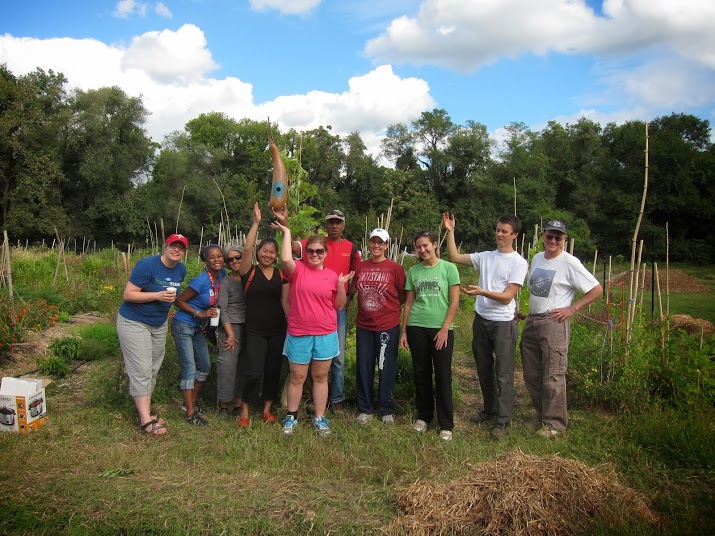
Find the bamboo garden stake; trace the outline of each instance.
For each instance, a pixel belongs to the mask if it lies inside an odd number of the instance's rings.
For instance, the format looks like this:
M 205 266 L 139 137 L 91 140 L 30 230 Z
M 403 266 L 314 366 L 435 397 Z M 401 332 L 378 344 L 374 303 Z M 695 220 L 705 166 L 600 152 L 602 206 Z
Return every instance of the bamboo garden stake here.
M 633 284 L 634 276 L 634 270 L 636 250 L 636 246 L 639 230 L 643 216 L 648 186 L 648 171 L 649 167 L 648 160 L 648 146 L 649 140 L 648 127 L 648 123 L 645 124 L 645 164 L 644 181 L 642 197 L 639 214 L 632 241 L 630 277 L 629 296 L 629 313 L 627 319 L 627 327 L 626 348 L 625 353 L 627 358 L 629 354 L 629 345 L 632 334 L 632 325 L 635 313 L 635 301 Z

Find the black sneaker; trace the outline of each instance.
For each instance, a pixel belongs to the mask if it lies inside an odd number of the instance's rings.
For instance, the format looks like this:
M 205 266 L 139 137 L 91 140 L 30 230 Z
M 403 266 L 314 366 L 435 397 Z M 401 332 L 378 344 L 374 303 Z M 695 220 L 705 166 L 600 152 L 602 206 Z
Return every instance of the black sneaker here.
M 206 411 L 203 405 L 199 404 L 199 402 L 194 402 L 193 407 L 195 413 L 206 414 Z M 185 413 L 187 412 L 185 403 L 181 405 L 181 411 Z
M 491 429 L 490 434 L 494 439 L 500 439 L 506 436 L 508 433 L 509 423 L 498 423 Z
M 223 407 L 218 410 L 218 414 L 217 415 L 220 420 L 229 420 L 230 416 L 230 414 L 228 408 L 223 408 Z
M 186 422 L 194 426 L 208 426 L 209 422 L 200 415 L 199 412 L 195 412 L 190 416 L 186 418 Z
M 483 412 L 481 412 L 469 418 L 471 422 L 476 424 L 480 424 L 493 421 L 496 419 L 496 415 Z

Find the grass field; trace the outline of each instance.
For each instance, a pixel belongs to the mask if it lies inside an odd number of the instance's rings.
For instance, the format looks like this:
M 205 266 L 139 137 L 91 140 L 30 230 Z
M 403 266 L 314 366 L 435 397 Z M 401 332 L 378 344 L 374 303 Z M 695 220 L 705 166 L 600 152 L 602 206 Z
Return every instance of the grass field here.
M 464 306 L 457 318 L 455 364 L 455 434 L 452 443 L 442 442 L 434 431 L 418 435 L 411 430 L 413 408 L 405 376 L 396 426 L 388 428 L 375 421 L 362 428 L 354 423 L 354 408 L 329 417 L 333 436 L 319 439 L 304 419 L 294 437 L 283 437 L 278 424 L 268 425 L 256 418 L 249 429 L 238 429 L 234 421 L 220 421 L 209 412 L 210 428 L 195 428 L 185 424 L 179 403 L 178 366 L 171 339 L 155 396 L 155 409 L 167 420 L 171 432 L 165 437 L 145 437 L 140 430 L 117 355 L 80 365 L 69 377 L 55 380 L 47 389 L 49 424 L 32 435 L 0 434 L 0 534 L 163 534 L 379 534 L 398 516 L 397 491 L 417 481 L 448 483 L 506 453 L 521 452 L 538 456 L 555 455 L 578 461 L 607 475 L 614 471 L 619 481 L 640 493 L 659 517 L 655 526 L 609 518 L 607 511 L 598 515 L 586 534 L 711 534 L 715 525 L 715 432 L 712 408 L 684 411 L 660 407 L 644 412 L 613 412 L 576 398 L 570 405 L 570 431 L 553 441 L 535 436 L 531 427 L 533 414 L 518 371 L 514 421 L 508 437 L 498 441 L 491 438 L 487 428 L 472 424 L 468 418 L 480 409 L 481 399 L 469 347 L 471 311 Z M 671 301 L 671 311 L 694 310 L 696 302 L 709 315 L 714 301 L 710 292 Z M 30 353 L 0 365 L 0 375 L 15 375 L 35 369 L 35 356 Z M 204 392 L 204 402 L 211 405 L 215 391 L 215 371 Z M 712 289 L 711 270 L 691 272 Z

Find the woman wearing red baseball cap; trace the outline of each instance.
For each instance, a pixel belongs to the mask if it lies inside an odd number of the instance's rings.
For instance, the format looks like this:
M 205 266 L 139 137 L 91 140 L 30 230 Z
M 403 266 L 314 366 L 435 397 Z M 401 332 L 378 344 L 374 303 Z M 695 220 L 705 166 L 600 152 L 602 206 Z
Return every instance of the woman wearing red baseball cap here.
M 161 255 L 149 257 L 139 260 L 132 271 L 124 291 L 123 300 L 117 315 L 116 327 L 126 370 L 129 378 L 129 393 L 134 399 L 139 415 L 141 430 L 150 435 L 163 435 L 168 431 L 164 420 L 158 416 L 150 414 L 151 396 L 155 385 L 158 372 L 164 359 L 166 338 L 168 327 L 168 314 L 186 274 L 186 266 L 180 262 L 188 247 L 188 239 L 180 234 L 172 234 L 167 238 Z

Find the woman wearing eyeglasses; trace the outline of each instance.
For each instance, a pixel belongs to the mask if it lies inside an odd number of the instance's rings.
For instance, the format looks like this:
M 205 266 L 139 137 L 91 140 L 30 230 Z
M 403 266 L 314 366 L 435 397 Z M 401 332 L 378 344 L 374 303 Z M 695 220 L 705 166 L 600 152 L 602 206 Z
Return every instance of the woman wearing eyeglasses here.
M 180 385 L 187 414 L 186 422 L 195 426 L 206 426 L 210 424 L 200 415 L 198 400 L 201 389 L 208 376 L 210 368 L 209 350 L 203 329 L 210 318 L 220 316 L 217 308 L 221 282 L 225 274 L 224 266 L 225 262 L 222 249 L 216 243 L 205 247 L 200 255 L 205 264 L 205 270 L 199 275 L 192 279 L 188 286 L 176 299 L 176 306 L 181 310 L 174 315 L 172 323 L 172 335 L 176 344 L 177 353 L 181 367 Z
M 217 390 L 219 407 L 218 416 L 222 421 L 230 418 L 230 407 L 241 409 L 241 397 L 238 389 L 237 372 L 238 357 L 242 348 L 244 337 L 244 326 L 246 315 L 246 308 L 240 270 L 244 247 L 237 245 L 231 245 L 224 248 L 225 265 L 231 270 L 221 281 L 221 289 L 218 299 L 221 313 L 219 319 L 219 329 L 217 329 L 217 348 L 218 352 L 217 367 Z
M 168 431 L 164 420 L 157 415 L 150 415 L 151 396 L 155 386 L 158 372 L 164 359 L 166 336 L 168 329 L 168 314 L 175 299 L 178 290 L 186 275 L 186 266 L 180 262 L 184 255 L 188 246 L 188 239 L 180 234 L 172 234 L 167 239 L 162 254 L 139 260 L 132 271 L 124 290 L 123 301 L 117 315 L 116 327 L 125 366 L 129 380 L 129 393 L 134 399 L 139 416 L 141 430 L 151 436 L 163 435 Z
M 451 441 L 453 433 L 452 373 L 451 369 L 454 338 L 452 323 L 459 307 L 460 279 L 456 265 L 437 257 L 438 240 L 434 234 L 428 231 L 420 231 L 414 238 L 416 252 L 421 262 L 409 269 L 406 280 L 407 297 L 405 302 L 400 343 L 402 348 L 411 350 L 416 396 L 417 419 L 412 428 L 417 432 L 425 432 L 436 413 L 441 439 Z M 434 389 L 433 391 L 432 373 L 434 369 Z
M 243 258 L 240 268 L 246 303 L 246 340 L 245 347 L 240 357 L 239 370 L 239 382 L 242 398 L 238 426 L 244 428 L 250 425 L 250 406 L 262 403 L 262 419 L 271 424 L 277 420 L 272 411 L 273 402 L 279 391 L 282 360 L 282 352 L 286 334 L 286 312 L 284 308 L 287 304 L 289 285 L 282 273 L 275 265 L 279 246 L 273 238 L 265 238 L 258 245 L 255 266 L 253 262 L 253 252 L 261 219 L 261 212 L 256 202 L 253 209 L 254 220 L 246 238 Z M 258 397 L 262 391 L 262 400 Z
M 309 237 L 305 246 L 304 261 L 294 261 L 291 248 L 291 230 L 276 220 L 270 227 L 283 233 L 281 260 L 290 285 L 290 303 L 287 333 L 284 351 L 289 361 L 290 378 L 288 389 L 288 413 L 284 421 L 283 434 L 292 434 L 298 423 L 297 412 L 301 397 L 304 383 L 310 367 L 313 384 L 313 397 L 315 408 L 314 427 L 320 436 L 330 435 L 328 421 L 324 416 L 328 395 L 328 376 L 332 359 L 339 354 L 336 310 L 342 309 L 346 302 L 346 284 L 355 273 L 337 274 L 323 265 L 327 254 L 327 244 L 324 237 L 316 235 Z

